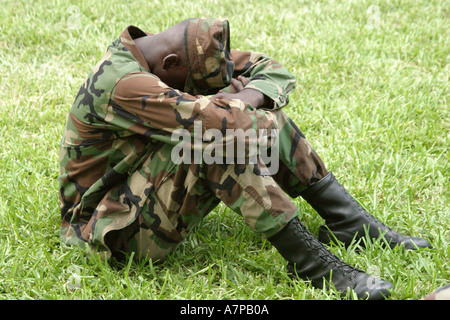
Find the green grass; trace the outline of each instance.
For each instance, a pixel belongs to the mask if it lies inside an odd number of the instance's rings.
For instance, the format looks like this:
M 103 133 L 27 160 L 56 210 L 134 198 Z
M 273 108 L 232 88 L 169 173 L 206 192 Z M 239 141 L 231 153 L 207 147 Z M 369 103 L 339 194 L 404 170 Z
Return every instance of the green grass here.
M 290 1 L 286 0 L 248 1 L 134 1 L 130 5 L 120 1 L 22 1 L 2 0 L 0 23 L 0 299 L 339 299 L 333 290 L 316 290 L 304 282 L 291 282 L 285 274 L 285 262 L 268 242 L 255 237 L 237 215 L 221 205 L 203 221 L 173 255 L 164 264 L 153 264 L 149 261 L 109 264 L 78 249 L 61 244 L 58 233 L 60 219 L 56 180 L 58 173 L 58 146 L 67 113 L 78 89 L 90 69 L 103 54 L 107 46 L 130 23 L 150 32 L 158 32 L 187 17 L 200 16 L 227 17 L 231 24 L 232 47 L 244 50 L 263 51 L 287 66 L 297 78 L 298 89 L 291 95 L 291 102 L 286 111 L 298 124 L 336 176 L 370 212 L 398 231 L 426 238 L 432 242 L 434 251 L 407 251 L 384 249 L 377 240 L 358 254 L 356 246 L 346 250 L 337 245 L 329 248 L 348 262 L 394 283 L 391 300 L 418 299 L 450 281 L 449 152 L 449 1 Z M 301 218 L 315 235 L 322 220 L 303 200 L 294 199 L 301 210 Z

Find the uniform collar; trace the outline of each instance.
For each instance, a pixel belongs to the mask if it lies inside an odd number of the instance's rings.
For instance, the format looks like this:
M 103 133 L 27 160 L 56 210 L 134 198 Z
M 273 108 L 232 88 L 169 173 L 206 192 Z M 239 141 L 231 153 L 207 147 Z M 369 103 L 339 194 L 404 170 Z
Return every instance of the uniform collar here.
M 151 35 L 152 34 L 146 33 L 137 27 L 130 24 L 121 34 L 120 39 L 122 43 L 133 55 L 140 64 L 150 73 L 150 69 L 146 60 L 136 45 L 133 40 L 144 36 Z

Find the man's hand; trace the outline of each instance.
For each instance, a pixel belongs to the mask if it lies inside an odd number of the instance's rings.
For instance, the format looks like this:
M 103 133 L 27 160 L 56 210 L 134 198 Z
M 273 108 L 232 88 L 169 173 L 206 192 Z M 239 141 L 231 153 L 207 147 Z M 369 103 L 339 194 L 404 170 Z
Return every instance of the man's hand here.
M 238 76 L 238 78 L 232 78 L 231 81 L 230 89 L 230 93 L 238 93 L 243 90 L 244 90 L 245 87 L 249 82 L 248 78 L 242 76 Z
M 227 100 L 238 99 L 246 103 L 250 104 L 253 108 L 264 107 L 268 107 L 270 104 L 270 99 L 260 92 L 256 90 L 252 89 L 248 89 L 244 87 L 250 82 L 247 78 L 240 76 L 236 79 L 234 78 L 231 80 L 230 91 L 229 93 L 220 91 L 215 95 L 210 98 L 214 103 L 214 100 L 227 99 Z

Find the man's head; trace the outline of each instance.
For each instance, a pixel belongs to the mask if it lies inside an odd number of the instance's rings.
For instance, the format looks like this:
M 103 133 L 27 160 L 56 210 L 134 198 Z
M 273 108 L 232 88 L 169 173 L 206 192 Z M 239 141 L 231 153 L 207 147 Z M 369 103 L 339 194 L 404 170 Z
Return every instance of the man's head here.
M 234 69 L 234 64 L 231 59 L 229 40 L 229 26 L 228 21 L 211 18 L 191 18 L 183 21 L 164 31 L 151 36 L 144 41 L 137 39 L 135 41 L 148 63 L 152 73 L 156 75 L 164 82 L 174 88 L 193 94 L 208 94 L 216 92 L 230 83 Z
M 189 72 L 186 52 L 184 46 L 184 34 L 187 24 L 187 19 L 164 31 L 145 37 L 135 39 L 135 43 L 143 55 L 149 65 L 150 71 L 171 87 L 176 89 L 183 90 Z

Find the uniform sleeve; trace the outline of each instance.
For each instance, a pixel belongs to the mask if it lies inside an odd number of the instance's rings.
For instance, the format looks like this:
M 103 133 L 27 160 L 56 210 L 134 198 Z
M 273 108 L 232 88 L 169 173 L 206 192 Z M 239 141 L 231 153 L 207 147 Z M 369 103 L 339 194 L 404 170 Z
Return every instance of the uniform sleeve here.
M 249 78 L 250 82 L 246 87 L 257 90 L 273 100 L 274 104 L 272 109 L 278 109 L 287 105 L 289 101 L 288 95 L 295 89 L 295 77 L 283 66 L 278 62 L 263 54 L 245 51 L 231 50 L 232 57 L 235 63 L 235 71 L 233 77 L 241 75 Z
M 185 129 L 193 133 L 196 123 L 201 125 L 203 135 L 207 129 L 217 129 L 224 133 L 227 129 L 240 129 L 244 130 L 253 129 L 257 131 L 261 129 L 269 130 L 276 127 L 276 120 L 271 112 L 256 109 L 238 99 L 230 100 L 212 101 L 204 96 L 194 96 L 174 89 L 168 86 L 157 77 L 151 74 L 142 72 L 128 75 L 118 81 L 112 93 L 105 120 L 110 125 L 128 130 L 158 140 L 174 144 L 170 139 L 170 135 L 177 129 Z

